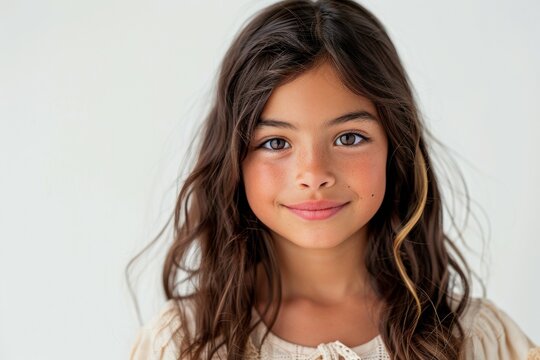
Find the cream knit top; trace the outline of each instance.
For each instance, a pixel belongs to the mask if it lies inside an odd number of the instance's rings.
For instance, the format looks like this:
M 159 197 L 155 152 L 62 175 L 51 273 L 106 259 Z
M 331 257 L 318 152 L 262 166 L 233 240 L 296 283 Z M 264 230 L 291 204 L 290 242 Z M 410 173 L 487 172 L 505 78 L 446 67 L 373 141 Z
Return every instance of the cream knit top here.
M 467 334 L 465 345 L 465 359 L 484 360 L 508 359 L 513 360 L 540 360 L 540 348 L 531 341 L 518 326 L 505 312 L 494 305 L 490 300 L 482 298 L 473 298 L 462 317 L 462 323 Z M 390 359 L 380 335 L 365 343 L 351 348 L 347 347 L 338 340 L 328 343 L 322 343 L 316 347 L 308 347 L 291 343 L 277 336 L 270 332 L 261 347 L 261 341 L 266 329 L 264 322 L 260 322 L 248 339 L 246 359 L 291 359 L 314 360 L 363 360 Z M 140 328 L 130 353 L 130 360 L 174 360 L 178 359 L 176 342 L 178 338 L 172 339 L 172 333 L 179 325 L 179 317 L 175 315 L 174 300 L 169 300 L 157 315 L 152 318 L 147 324 Z M 194 331 L 193 314 L 191 307 L 186 307 L 189 322 L 188 327 L 190 332 Z M 260 319 L 258 312 L 253 307 L 252 314 L 252 322 Z M 215 358 L 227 359 L 223 349 Z

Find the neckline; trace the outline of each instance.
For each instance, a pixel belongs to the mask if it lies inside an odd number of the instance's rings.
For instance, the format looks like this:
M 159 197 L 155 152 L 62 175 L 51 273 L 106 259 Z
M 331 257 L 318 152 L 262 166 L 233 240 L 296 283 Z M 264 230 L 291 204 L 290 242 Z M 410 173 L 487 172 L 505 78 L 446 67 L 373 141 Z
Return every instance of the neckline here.
M 278 336 L 271 331 L 269 331 L 265 342 L 269 342 L 270 344 L 277 345 L 290 351 L 296 351 L 300 350 L 307 353 L 317 350 L 317 347 L 306 346 L 290 342 Z M 364 355 L 375 351 L 382 342 L 381 335 L 379 334 L 367 342 L 348 348 L 359 355 Z M 254 321 L 261 320 L 255 330 L 260 337 L 259 341 L 268 329 L 262 318 L 255 307 L 253 307 L 252 312 L 254 316 Z M 334 341 L 320 344 L 328 345 L 340 340 L 337 339 Z

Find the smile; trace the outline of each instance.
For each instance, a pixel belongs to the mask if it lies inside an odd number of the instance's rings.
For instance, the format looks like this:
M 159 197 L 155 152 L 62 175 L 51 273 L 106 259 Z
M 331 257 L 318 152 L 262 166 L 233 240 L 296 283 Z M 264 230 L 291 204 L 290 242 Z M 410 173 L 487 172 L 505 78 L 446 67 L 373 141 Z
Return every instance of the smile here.
M 346 203 L 340 206 L 330 208 L 315 210 L 311 210 L 299 209 L 287 207 L 288 211 L 289 210 L 298 216 L 306 220 L 323 220 L 331 217 L 338 213 L 338 212 L 349 203 Z

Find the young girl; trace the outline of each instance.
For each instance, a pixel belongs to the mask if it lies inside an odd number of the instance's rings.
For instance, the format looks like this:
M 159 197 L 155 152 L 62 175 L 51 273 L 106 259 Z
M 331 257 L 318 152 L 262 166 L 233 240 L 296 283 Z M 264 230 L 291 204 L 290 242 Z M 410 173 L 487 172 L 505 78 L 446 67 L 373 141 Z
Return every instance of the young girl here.
M 540 355 L 533 343 L 505 313 L 485 298 L 470 297 L 470 270 L 454 244 L 443 231 L 441 195 L 422 124 L 407 75 L 383 26 L 370 12 L 351 0 L 286 0 L 270 6 L 258 13 L 237 36 L 223 60 L 215 101 L 206 120 L 196 164 L 179 193 L 174 219 L 174 241 L 168 252 L 163 272 L 164 287 L 168 301 L 162 311 L 141 329 L 131 351 L 131 359 L 524 359 Z M 193 286 L 192 292 L 182 294 L 178 285 L 182 273 Z M 190 255 L 194 249 L 199 258 L 194 270 Z

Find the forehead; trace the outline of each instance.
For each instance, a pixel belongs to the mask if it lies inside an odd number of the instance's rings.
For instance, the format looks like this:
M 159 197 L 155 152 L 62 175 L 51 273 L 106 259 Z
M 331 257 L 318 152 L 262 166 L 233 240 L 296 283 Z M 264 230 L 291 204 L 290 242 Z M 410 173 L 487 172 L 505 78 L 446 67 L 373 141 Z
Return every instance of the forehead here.
M 346 112 L 359 111 L 365 111 L 377 117 L 375 106 L 370 100 L 363 96 L 354 93 L 342 83 L 336 71 L 329 63 L 326 62 L 301 74 L 293 80 L 275 88 L 262 111 L 261 118 L 273 118 L 299 122 L 323 122 L 329 119 L 333 119 Z

